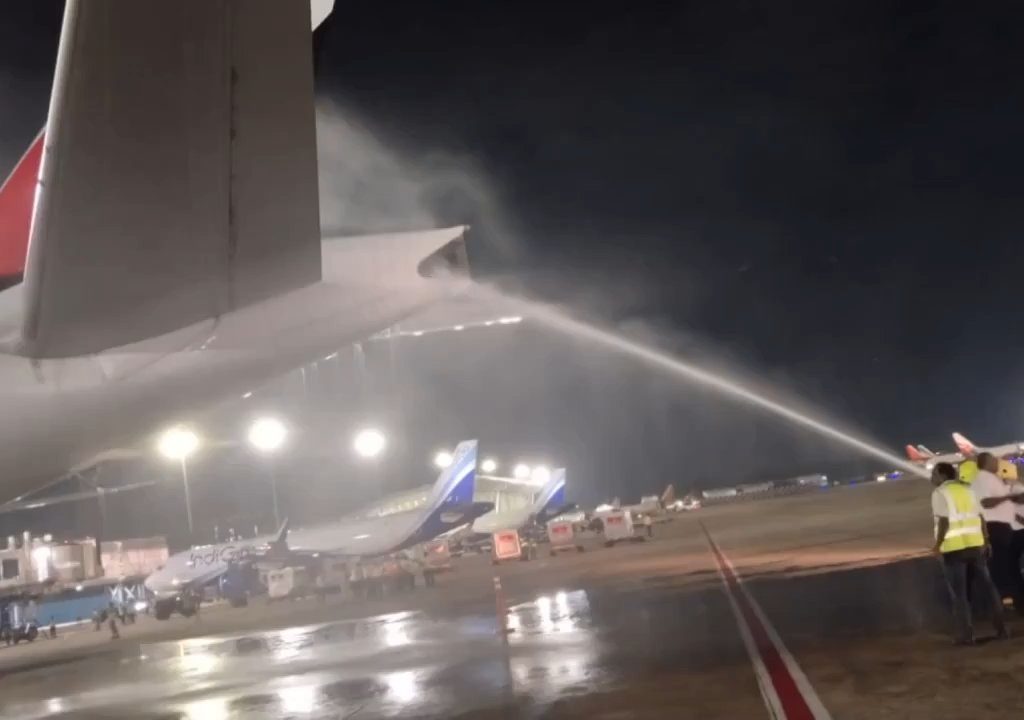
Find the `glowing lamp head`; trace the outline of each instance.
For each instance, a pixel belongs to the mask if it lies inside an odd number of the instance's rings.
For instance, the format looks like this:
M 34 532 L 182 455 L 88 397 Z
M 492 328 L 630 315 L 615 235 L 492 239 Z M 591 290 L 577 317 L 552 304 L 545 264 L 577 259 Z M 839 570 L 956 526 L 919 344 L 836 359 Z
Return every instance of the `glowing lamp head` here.
M 481 470 L 485 473 L 492 474 L 497 471 L 498 466 L 497 461 L 492 458 L 486 458 L 481 464 Z
M 257 419 L 248 430 L 248 442 L 257 450 L 268 453 L 279 450 L 284 444 L 287 438 L 287 428 L 280 420 L 270 417 Z
M 386 439 L 382 432 L 373 428 L 366 428 L 356 433 L 353 442 L 353 447 L 357 455 L 364 458 L 374 458 L 380 455 L 386 447 Z
M 453 461 L 453 457 L 451 453 L 447 451 L 438 451 L 434 457 L 434 462 L 435 466 L 441 469 L 449 467 Z
M 173 460 L 185 460 L 197 450 L 200 444 L 199 438 L 193 431 L 181 426 L 168 429 L 162 434 L 158 442 L 158 450 L 165 458 Z
M 542 484 L 547 483 L 551 475 L 549 468 L 545 466 L 536 466 L 532 471 L 530 476 L 533 482 L 537 484 Z
M 526 464 L 520 463 L 515 466 L 513 472 L 513 476 L 517 479 L 525 479 L 530 476 L 530 469 Z

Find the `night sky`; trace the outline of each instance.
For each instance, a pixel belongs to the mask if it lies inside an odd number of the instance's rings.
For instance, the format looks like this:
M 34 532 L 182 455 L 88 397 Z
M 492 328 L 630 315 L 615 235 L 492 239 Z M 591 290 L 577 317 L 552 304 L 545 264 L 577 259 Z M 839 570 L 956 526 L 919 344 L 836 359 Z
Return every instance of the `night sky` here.
M 391 214 L 379 211 L 369 221 L 346 199 L 335 224 L 346 229 L 409 225 L 425 213 L 437 222 L 473 224 L 472 257 L 481 274 L 703 362 L 761 378 L 893 449 L 918 441 L 944 450 L 954 429 L 982 444 L 1024 439 L 1017 269 L 1024 174 L 1021 12 L 1011 4 L 986 4 L 983 12 L 962 3 L 793 3 L 713 2 L 592 5 L 453 2 L 341 3 L 316 39 L 318 90 L 325 109 L 354 122 L 378 144 L 354 154 L 386 152 L 388 160 L 368 195 L 395 190 L 414 197 Z M 568 463 L 585 499 L 659 489 L 666 481 L 703 486 L 831 468 L 850 473 L 864 469 L 850 454 L 592 347 L 528 325 L 496 339 L 475 337 L 404 343 L 388 388 L 360 392 L 359 412 L 381 402 L 413 438 L 409 456 L 469 432 L 507 453 L 533 453 Z M 58 2 L 9 0 L 0 6 L 0 174 L 6 174 L 44 120 L 59 22 Z M 338 148 L 321 165 L 328 174 L 360 172 Z

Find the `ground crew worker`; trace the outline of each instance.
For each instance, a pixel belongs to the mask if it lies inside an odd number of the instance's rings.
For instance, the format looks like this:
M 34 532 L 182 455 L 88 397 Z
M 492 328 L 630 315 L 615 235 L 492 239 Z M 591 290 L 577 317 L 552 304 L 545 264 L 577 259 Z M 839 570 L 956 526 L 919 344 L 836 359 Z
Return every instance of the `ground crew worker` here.
M 1024 554 L 1024 506 L 1015 503 L 1014 510 L 1014 518 L 1011 524 L 1012 535 L 1010 559 L 1008 565 L 1024 592 L 1024 578 L 1021 574 L 1021 561 Z M 1020 483 L 1017 465 L 1009 461 L 1000 459 L 999 462 L 998 475 L 1004 482 L 1011 496 L 1024 497 L 1024 484 Z M 1024 609 L 1018 605 L 1015 609 L 1019 615 L 1024 615 Z
M 1013 525 L 1019 504 L 1024 502 L 1024 496 L 1012 493 L 1005 482 L 997 474 L 999 470 L 999 460 L 990 453 L 984 452 L 977 456 L 978 471 L 971 487 L 981 506 L 991 550 L 989 565 L 991 576 L 1002 598 L 1011 598 L 1017 611 L 1024 613 L 1024 588 L 1019 567 L 1016 563 L 1013 551 Z
M 932 483 L 935 487 L 932 496 L 932 508 L 936 523 L 934 551 L 942 556 L 944 573 L 952 602 L 954 625 L 954 642 L 958 645 L 974 645 L 973 625 L 968 594 L 968 571 L 970 570 L 980 583 L 983 597 L 990 607 L 994 627 L 998 638 L 1008 638 L 1008 633 L 1003 616 L 1001 600 L 991 578 L 985 559 L 988 543 L 979 505 L 969 486 L 959 478 L 952 465 L 948 463 L 938 463 L 932 471 Z

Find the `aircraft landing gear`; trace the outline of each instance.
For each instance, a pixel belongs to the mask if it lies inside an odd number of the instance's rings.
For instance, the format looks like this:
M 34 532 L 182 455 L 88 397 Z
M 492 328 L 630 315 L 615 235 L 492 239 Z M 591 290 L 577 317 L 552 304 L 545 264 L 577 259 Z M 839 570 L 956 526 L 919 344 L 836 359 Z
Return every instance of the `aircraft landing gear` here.
M 158 620 L 165 620 L 169 619 L 174 610 L 177 603 L 175 598 L 169 598 L 155 601 L 153 605 L 154 617 Z

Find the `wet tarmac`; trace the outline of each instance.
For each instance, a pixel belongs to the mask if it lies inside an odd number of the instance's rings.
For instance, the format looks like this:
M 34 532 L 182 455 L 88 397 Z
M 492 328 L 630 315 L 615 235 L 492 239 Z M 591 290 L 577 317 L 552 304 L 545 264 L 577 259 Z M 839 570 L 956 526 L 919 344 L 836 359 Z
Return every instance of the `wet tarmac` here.
M 635 593 L 595 592 L 567 588 L 509 607 L 507 636 L 500 632 L 495 611 L 453 619 L 432 619 L 419 611 L 235 636 L 215 636 L 147 644 L 121 652 L 109 652 L 56 667 L 42 667 L 8 677 L 7 682 L 18 682 L 14 695 L 37 698 L 6 704 L 5 715 L 14 718 L 68 717 L 217 719 L 279 717 L 446 717 L 476 711 L 514 710 L 516 717 L 539 717 L 558 700 L 630 683 L 632 679 L 669 669 L 697 671 L 745 663 L 743 649 L 719 592 L 711 589 L 689 596 L 684 606 L 673 596 L 642 598 Z M 685 637 L 687 642 L 665 642 L 666 637 Z
M 3 718 L 149 718 L 217 720 L 231 718 L 548 718 L 769 717 L 763 693 L 701 526 L 705 526 L 731 560 L 758 605 L 834 718 L 960 717 L 985 704 L 1024 700 L 1017 677 L 1024 677 L 1024 640 L 985 646 L 966 656 L 949 647 L 944 590 L 935 558 L 910 553 L 928 534 L 916 525 L 895 536 L 891 526 L 895 504 L 916 509 L 917 492 L 888 490 L 839 498 L 766 501 L 761 508 L 718 509 L 659 528 L 654 542 L 493 568 L 483 558 L 467 559 L 437 588 L 394 603 L 410 609 L 354 619 L 338 619 L 349 607 L 303 603 L 279 609 L 205 612 L 202 623 L 151 624 L 115 643 L 87 637 L 67 640 L 76 653 L 34 647 L 16 662 L 10 650 L 0 653 Z M 502 632 L 490 580 L 499 573 L 508 599 L 507 632 Z M 852 499 L 860 503 L 865 514 L 850 513 Z M 159 639 L 162 634 L 197 635 L 180 639 Z

